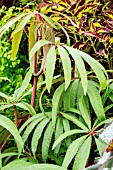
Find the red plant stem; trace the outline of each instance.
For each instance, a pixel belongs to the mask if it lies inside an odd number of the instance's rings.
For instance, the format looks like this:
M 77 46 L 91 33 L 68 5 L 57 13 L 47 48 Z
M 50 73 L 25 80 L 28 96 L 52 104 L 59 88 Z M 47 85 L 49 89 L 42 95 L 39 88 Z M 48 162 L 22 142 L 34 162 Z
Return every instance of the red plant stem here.
M 0 149 L 2 151 L 6 144 L 8 140 L 12 135 L 11 133 L 4 142 Z
M 16 109 L 16 105 L 14 105 L 14 122 L 17 128 L 17 116 Z

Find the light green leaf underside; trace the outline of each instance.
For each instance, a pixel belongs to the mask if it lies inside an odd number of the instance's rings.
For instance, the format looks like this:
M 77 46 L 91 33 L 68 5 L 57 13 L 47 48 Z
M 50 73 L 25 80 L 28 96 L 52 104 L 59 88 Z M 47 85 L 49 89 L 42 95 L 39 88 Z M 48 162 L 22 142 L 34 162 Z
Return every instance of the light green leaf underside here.
M 89 156 L 91 146 L 92 138 L 90 135 L 83 143 L 79 149 L 74 162 L 73 169 L 74 170 L 80 170 L 84 169 L 87 162 L 87 160 Z
M 57 29 L 57 28 L 54 24 L 50 17 L 48 17 L 45 15 L 41 13 L 40 14 L 47 22 L 48 23 L 54 28 Z
M 9 101 L 11 101 L 11 98 L 9 97 L 5 94 L 1 92 L 0 91 L 0 96 L 4 98 Z
M 94 59 L 89 55 L 81 51 L 79 51 L 80 54 L 85 61 L 91 66 L 94 71 L 94 72 L 96 75 L 100 83 L 101 89 L 102 90 L 104 90 L 105 89 L 107 84 L 105 75 L 104 74 L 105 71 L 103 70 L 105 70 L 101 64 L 97 61 Z M 77 49 L 76 51 L 78 51 Z
M 44 162 L 46 162 L 48 154 L 51 141 L 54 130 L 53 126 L 52 125 L 52 120 L 48 125 L 45 131 L 43 140 L 42 145 L 42 158 Z
M 45 127 L 49 121 L 49 120 L 50 119 L 46 118 L 40 122 L 37 126 L 34 132 L 31 143 L 31 147 L 33 155 L 35 156 L 35 152 L 36 152 L 39 140 L 42 134 Z
M 102 141 L 95 137 L 94 137 L 97 147 L 98 150 L 100 155 L 101 156 L 107 145 L 108 144 L 106 144 Z
M 29 104 L 24 102 L 19 103 L 15 104 L 17 106 L 24 109 L 24 110 L 28 110 L 29 112 L 32 116 L 36 114 L 36 112 L 34 108 Z
M 13 106 L 13 104 L 5 104 L 0 106 L 0 110 L 3 110 L 9 108 Z
M 56 55 L 55 46 L 52 46 L 49 51 L 46 57 L 46 72 L 45 76 L 46 80 L 44 81 L 46 81 L 46 85 L 49 93 L 50 91 L 50 89 L 52 84 L 52 80 L 54 72 L 56 59 Z
M 79 129 L 75 129 L 77 130 L 71 130 L 64 133 L 55 141 L 53 145 L 52 150 L 63 140 L 68 137 L 74 134 L 83 133 L 87 132 Z
M 90 130 L 77 118 L 74 114 L 66 113 L 61 112 L 61 113 L 63 116 L 64 117 L 72 122 L 82 129 L 88 131 Z
M 67 89 L 71 81 L 71 63 L 68 52 L 64 49 L 66 48 L 62 48 L 64 47 L 58 45 L 58 50 L 62 61 L 64 73 L 65 81 L 65 91 Z
M 0 29 L 0 33 L 2 36 L 4 32 L 8 30 L 10 26 L 11 26 L 16 22 L 23 17 L 27 15 L 28 14 L 22 14 L 20 15 L 16 17 L 15 17 L 9 21 L 7 21 L 7 23 Z
M 32 68 L 30 68 L 26 75 L 22 84 L 18 92 L 17 96 L 15 100 L 18 100 L 21 96 L 24 91 L 25 91 L 28 86 L 31 79 L 32 73 Z
M 91 130 L 91 125 L 90 114 L 85 101 L 85 97 L 83 96 L 82 95 L 79 99 L 79 106 L 80 112 L 84 120 L 88 126 L 89 130 Z
M 84 94 L 86 95 L 87 87 L 87 76 L 85 66 L 83 61 L 79 53 L 80 52 L 71 47 L 65 46 L 64 46 L 69 52 L 72 56 L 75 62 L 77 68 L 79 72 L 81 78 L 82 86 L 84 90 Z
M 68 120 L 64 118 L 63 117 L 63 122 L 64 132 L 70 131 L 70 125 Z M 70 137 L 65 140 L 65 141 L 68 147 L 70 145 L 71 141 L 71 137 Z
M 63 131 L 63 127 L 62 118 L 60 115 L 57 119 L 56 126 L 55 135 L 55 139 L 56 141 L 58 137 L 62 135 Z M 57 154 L 58 154 L 58 153 L 60 149 L 61 143 L 58 144 L 60 145 L 56 145 L 58 146 L 54 149 L 54 153 Z
M 29 135 L 35 127 L 37 124 L 38 126 L 38 123 L 44 119 L 44 116 L 41 116 L 39 117 L 30 123 L 24 132 L 22 138 L 24 142 L 26 141 Z
M 24 169 L 21 170 L 67 170 L 67 169 L 56 165 L 48 164 L 38 164 L 36 165 L 32 165 L 28 167 L 27 167 Z
M 82 144 L 86 138 L 87 136 L 88 135 L 84 136 L 83 136 L 77 139 L 73 142 L 71 143 L 66 153 L 62 166 L 63 167 L 67 168 L 72 160 L 76 154 L 79 148 Z
M 8 118 L 6 116 L 0 115 L 0 126 L 2 126 L 8 130 L 14 137 L 16 141 L 16 142 L 18 145 L 18 149 L 19 155 L 20 155 L 23 148 L 23 141 L 14 123 Z
M 52 103 L 52 120 L 53 126 L 55 126 L 57 114 L 59 102 L 61 96 L 64 90 L 64 86 L 66 85 L 63 84 L 59 86 L 56 90 L 53 96 Z
M 38 118 L 43 116 L 44 119 L 45 115 L 42 114 L 44 113 L 38 113 L 38 114 L 31 117 L 20 127 L 19 132 L 20 134 L 26 126 L 31 122 Z
M 96 115 L 99 120 L 104 120 L 105 119 L 105 115 L 103 106 L 102 102 L 101 97 L 96 87 L 89 81 L 88 82 L 88 88 L 87 93 L 91 103 Z
M 31 59 L 38 50 L 43 46 L 47 44 L 51 44 L 52 43 L 46 40 L 39 40 L 39 41 L 35 43 L 35 44 L 32 48 L 29 54 L 29 60 L 31 60 Z
M 35 14 L 33 13 L 28 13 L 22 20 L 19 24 L 17 28 L 15 29 L 14 34 L 18 33 L 20 30 L 24 28 L 24 27 L 32 16 Z

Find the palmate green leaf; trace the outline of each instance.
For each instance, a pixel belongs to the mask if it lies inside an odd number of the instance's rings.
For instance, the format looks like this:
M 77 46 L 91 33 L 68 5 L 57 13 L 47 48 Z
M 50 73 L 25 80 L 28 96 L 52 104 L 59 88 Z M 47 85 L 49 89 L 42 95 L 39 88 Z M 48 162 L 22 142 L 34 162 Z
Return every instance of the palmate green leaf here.
M 12 42 L 12 60 L 15 60 L 16 58 L 16 57 L 19 47 L 20 44 L 23 31 L 23 29 L 20 30 L 20 31 L 14 34 L 15 30 L 13 33 Z M 17 25 L 16 29 L 18 27 L 18 23 Z
M 24 102 L 19 103 L 15 104 L 17 106 L 24 109 L 24 110 L 28 110 L 29 112 L 32 116 L 36 114 L 36 112 L 34 108 L 29 104 Z
M 24 169 L 21 170 L 32 170 L 30 169 L 35 170 L 68 170 L 65 168 L 61 167 L 57 165 L 47 164 L 38 164 L 36 165 L 37 164 L 29 166 Z
M 35 44 L 32 48 L 29 54 L 29 60 L 31 60 L 31 59 L 38 50 L 43 46 L 47 44 L 51 44 L 51 42 L 46 40 L 39 40 L 39 41 L 35 43 Z
M 79 148 L 82 144 L 86 138 L 88 136 L 86 135 L 84 136 L 83 136 L 77 139 L 71 143 L 67 151 L 63 162 L 62 167 L 67 168 L 72 160 L 76 154 Z M 83 156 L 83 151 L 82 154 Z M 76 170 L 78 170 L 77 168 Z M 82 162 L 81 163 L 82 165 Z
M 83 89 L 84 89 L 84 93 L 86 96 L 87 86 L 87 76 L 85 66 L 83 61 L 78 51 L 77 51 L 73 48 L 72 47 L 64 46 L 69 52 L 72 56 L 75 62 L 80 75 Z
M 14 137 L 16 141 L 16 142 L 18 145 L 18 151 L 19 155 L 20 155 L 24 145 L 23 146 L 23 141 L 14 123 L 8 118 L 6 116 L 0 115 L 0 126 L 2 126 L 8 130 Z
M 0 110 L 3 110 L 9 108 L 13 106 L 13 104 L 5 104 L 0 106 Z
M 23 17 L 24 17 L 29 14 L 27 14 L 26 12 L 26 14 L 22 14 L 16 17 L 15 17 L 6 23 L 0 30 L 1 37 L 4 33 L 4 32 L 8 30 L 10 26 L 11 26 L 16 22 Z
M 54 24 L 51 18 L 50 20 L 50 17 L 48 17 L 45 15 L 41 13 L 40 14 L 47 22 L 48 23 L 54 28 L 57 29 L 57 28 Z
M 50 89 L 52 84 L 52 80 L 54 72 L 56 59 L 56 55 L 55 46 L 52 46 L 49 51 L 46 57 L 46 72 L 45 76 L 46 80 L 45 79 L 46 83 L 46 86 L 48 90 L 49 94 L 50 93 Z
M 81 133 L 85 133 L 87 132 L 80 129 L 75 129 L 77 130 L 71 130 L 64 133 L 55 141 L 53 145 L 52 150 L 63 140 L 68 137 L 75 134 Z
M 85 168 L 85 166 L 87 162 L 88 156 L 89 158 L 90 150 L 91 146 L 92 138 L 90 135 L 83 143 L 80 147 L 76 156 L 73 167 L 73 170 L 83 170 L 81 169 Z
M 55 126 L 57 115 L 58 107 L 60 98 L 64 90 L 65 83 L 64 85 L 64 83 L 58 87 L 55 92 L 52 99 L 52 120 L 53 128 Z
M 32 66 L 27 73 L 21 86 L 19 90 L 15 100 L 18 101 L 22 94 L 26 89 L 28 86 L 31 79 L 32 73 Z
M 63 116 L 64 117 L 72 122 L 82 129 L 86 131 L 90 131 L 89 130 L 77 117 L 73 114 L 60 112 Z
M 39 113 L 31 117 L 20 127 L 19 132 L 20 134 L 26 126 L 30 123 L 36 119 L 40 117 L 44 117 L 43 118 L 46 116 L 42 113 Z
M 100 82 L 101 90 L 104 90 L 105 89 L 107 85 L 106 78 L 104 74 L 105 73 L 106 75 L 106 72 L 102 65 L 96 60 L 94 59 L 89 55 L 81 51 L 77 50 L 76 50 L 83 59 L 91 66 L 94 71 L 95 75 L 96 74 L 99 81 Z
M 35 156 L 35 155 L 37 148 L 39 140 L 42 134 L 45 127 L 49 121 L 51 119 L 48 118 L 46 118 L 40 122 L 37 126 L 34 132 L 31 143 L 31 147 L 33 155 Z
M 55 135 L 55 139 L 56 141 L 58 137 L 61 136 L 62 132 L 63 134 L 63 127 L 62 118 L 60 115 L 57 119 L 56 126 Z M 60 149 L 61 143 L 58 144 L 60 145 L 56 145 L 58 146 L 54 149 L 54 153 L 57 154 L 58 154 L 58 153 Z
M 52 121 L 50 121 L 45 131 L 43 140 L 42 145 L 42 158 L 44 162 L 46 162 L 48 154 L 51 141 L 54 130 L 53 126 L 52 125 Z
M 19 24 L 17 28 L 15 29 L 14 34 L 18 33 L 21 29 L 22 30 L 27 23 L 34 14 L 35 13 L 28 13 L 22 20 Z
M 103 106 L 102 102 L 101 97 L 97 89 L 91 82 L 92 81 L 88 81 L 88 88 L 87 93 L 93 108 L 98 119 L 102 121 L 103 120 L 105 120 L 105 115 Z
M 12 100 L 12 98 L 1 92 L 0 93 L 0 97 L 2 97 L 11 102 Z
M 61 47 L 63 46 L 58 45 L 58 49 L 62 62 L 64 71 L 65 83 L 65 91 L 67 89 L 71 81 L 71 63 L 68 52 L 64 49 L 66 48 Z
M 106 144 L 102 141 L 95 137 L 94 137 L 96 145 L 97 145 L 97 148 L 99 152 L 100 156 L 101 156 L 107 145 L 108 144 Z
M 85 101 L 85 97 L 83 96 L 82 95 L 79 99 L 79 108 L 82 116 L 84 120 L 88 126 L 89 130 L 91 130 L 91 125 L 90 114 Z
M 30 123 L 29 125 L 24 132 L 22 136 L 23 141 L 25 142 L 27 139 L 29 135 L 35 127 L 37 125 L 39 125 L 37 124 L 45 118 L 45 116 L 41 116 L 39 117 Z
M 70 131 L 70 126 L 69 121 L 65 118 L 63 118 L 63 124 L 64 132 Z M 68 147 L 70 145 L 71 141 L 71 137 L 68 137 L 65 141 Z

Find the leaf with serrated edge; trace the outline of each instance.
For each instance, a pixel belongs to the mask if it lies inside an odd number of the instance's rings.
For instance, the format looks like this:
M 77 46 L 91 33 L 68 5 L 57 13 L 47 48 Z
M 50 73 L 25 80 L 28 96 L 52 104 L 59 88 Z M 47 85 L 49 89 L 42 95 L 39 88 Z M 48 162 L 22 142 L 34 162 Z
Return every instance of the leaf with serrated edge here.
M 35 44 L 32 48 L 29 54 L 29 60 L 31 60 L 31 59 L 38 50 L 43 46 L 47 44 L 51 44 L 52 43 L 46 40 L 39 40 L 39 41 L 35 43 Z
M 79 53 L 77 52 L 79 51 L 77 51 L 73 48 L 72 47 L 64 46 L 69 52 L 72 56 L 75 62 L 80 75 L 83 89 L 84 89 L 84 93 L 86 96 L 87 86 L 87 76 L 85 66 L 83 61 Z
M 105 115 L 103 106 L 102 102 L 101 97 L 96 87 L 89 81 L 88 82 L 88 88 L 87 93 L 93 108 L 96 114 L 96 115 L 99 120 L 105 120 Z
M 43 113 L 38 113 L 38 114 L 31 117 L 20 127 L 19 132 L 20 134 L 23 130 L 29 123 L 38 118 L 41 116 L 43 116 L 43 119 L 45 117 Z
M 29 111 L 29 112 L 32 116 L 36 114 L 35 110 L 30 104 L 23 102 L 15 104 L 17 106 L 24 109 Z
M 91 125 L 90 114 L 86 105 L 84 96 L 81 96 L 79 99 L 79 108 L 82 116 L 84 120 L 88 126 L 89 130 L 91 130 Z
M 63 134 L 63 130 L 62 117 L 60 115 L 57 119 L 56 126 L 55 135 L 55 139 L 56 141 L 58 137 L 61 136 L 62 132 Z M 58 154 L 60 147 L 61 143 L 58 144 L 60 145 L 56 145 L 58 146 L 54 149 L 54 153 L 57 154 Z
M 64 47 L 58 45 L 58 49 L 62 62 L 64 71 L 65 83 L 65 91 L 67 89 L 71 81 L 71 63 L 68 52 L 64 49 L 66 48 L 62 48 Z
M 63 167 L 67 168 L 72 160 L 76 154 L 79 148 L 82 144 L 86 138 L 88 136 L 86 135 L 84 136 L 83 136 L 79 138 L 72 142 L 67 150 L 64 160 L 62 166 Z
M 64 83 L 58 87 L 55 92 L 52 99 L 52 120 L 53 126 L 55 126 L 57 114 L 59 102 L 61 96 L 64 90 L 64 85 L 65 87 Z
M 40 116 L 40 117 L 31 122 L 24 132 L 22 138 L 24 142 L 26 141 L 29 135 L 37 124 L 44 119 L 45 116 Z
M 64 117 L 72 122 L 82 129 L 88 131 L 90 130 L 77 118 L 74 114 L 60 112 L 63 116 Z
M 37 126 L 34 132 L 31 143 L 31 147 L 33 155 L 35 156 L 35 152 L 36 152 L 39 140 L 42 134 L 45 127 L 49 121 L 49 120 L 50 119 L 46 118 L 40 122 Z
M 53 145 L 52 150 L 63 140 L 69 136 L 74 135 L 72 134 L 85 133 L 88 131 L 79 130 L 81 129 L 77 129 L 75 130 L 71 130 L 64 133 L 55 141 Z
M 52 120 L 48 125 L 44 134 L 44 136 L 42 144 L 42 158 L 44 162 L 46 162 L 49 150 L 50 144 L 54 130 L 53 126 L 52 125 Z
M 83 143 L 79 149 L 74 162 L 73 169 L 74 170 L 80 170 L 84 169 L 87 162 L 88 156 L 89 158 L 90 150 L 91 146 L 92 138 L 90 135 Z
M 49 93 L 50 91 L 50 89 L 52 84 L 52 80 L 54 72 L 56 59 L 56 55 L 55 46 L 52 46 L 49 51 L 46 57 L 46 72 L 45 76 L 46 80 L 44 81 L 46 81 L 46 85 Z
M 64 132 L 70 131 L 70 125 L 68 120 L 64 118 L 63 119 L 63 124 Z M 71 137 L 68 137 L 65 141 L 68 147 L 70 145 L 71 141 Z
M 19 155 L 20 155 L 24 145 L 23 146 L 23 141 L 14 123 L 8 118 L 6 116 L 0 115 L 0 126 L 2 126 L 8 130 L 14 137 L 16 141 L 16 142 L 18 145 L 18 149 Z

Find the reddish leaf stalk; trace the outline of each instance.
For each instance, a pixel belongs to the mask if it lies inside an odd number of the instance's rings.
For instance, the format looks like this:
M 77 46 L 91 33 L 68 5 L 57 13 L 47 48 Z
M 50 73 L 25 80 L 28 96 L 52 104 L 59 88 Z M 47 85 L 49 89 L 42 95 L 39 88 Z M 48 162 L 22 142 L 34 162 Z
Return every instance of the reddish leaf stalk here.
M 14 122 L 17 128 L 17 116 L 16 109 L 16 105 L 14 105 Z

